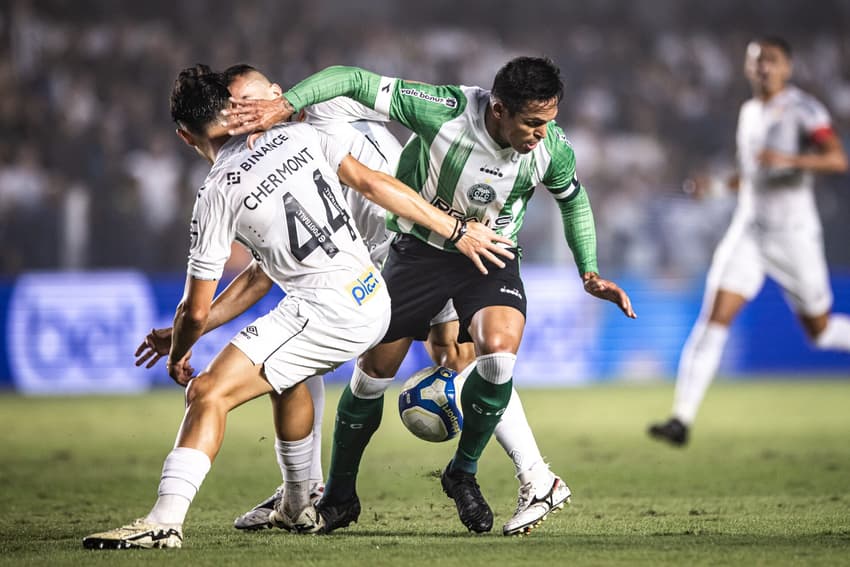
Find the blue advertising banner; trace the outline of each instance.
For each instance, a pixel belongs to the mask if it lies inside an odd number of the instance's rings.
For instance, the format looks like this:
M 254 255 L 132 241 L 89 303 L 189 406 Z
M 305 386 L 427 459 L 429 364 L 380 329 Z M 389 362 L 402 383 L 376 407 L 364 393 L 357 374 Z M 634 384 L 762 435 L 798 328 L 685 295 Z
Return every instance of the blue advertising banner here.
M 0 282 L 0 323 L 6 331 L 0 349 L 0 384 L 28 394 L 64 394 L 138 392 L 157 385 L 172 385 L 162 362 L 150 370 L 135 368 L 133 353 L 151 328 L 170 326 L 175 308 L 183 293 L 183 277 L 150 277 L 138 271 L 71 273 L 30 273 L 10 282 Z M 567 386 L 614 379 L 647 380 L 668 379 L 675 375 L 679 353 L 701 306 L 701 280 L 624 278 L 619 281 L 630 294 L 639 319 L 627 320 L 614 305 L 587 296 L 573 270 L 523 266 L 528 303 L 528 319 L 515 375 L 522 385 Z M 817 351 L 809 344 L 776 285 L 769 282 L 756 300 L 744 310 L 733 328 L 720 370 L 725 377 L 764 374 L 806 377 L 826 373 L 850 376 L 849 354 Z M 193 350 L 194 368 L 203 368 L 232 337 L 256 318 L 274 308 L 284 293 L 276 289 L 242 316 L 203 337 Z M 400 380 L 431 363 L 423 347 L 416 343 L 399 371 Z M 850 274 L 833 278 L 836 311 L 850 312 Z M 342 382 L 350 378 L 350 362 L 329 375 L 327 380 Z

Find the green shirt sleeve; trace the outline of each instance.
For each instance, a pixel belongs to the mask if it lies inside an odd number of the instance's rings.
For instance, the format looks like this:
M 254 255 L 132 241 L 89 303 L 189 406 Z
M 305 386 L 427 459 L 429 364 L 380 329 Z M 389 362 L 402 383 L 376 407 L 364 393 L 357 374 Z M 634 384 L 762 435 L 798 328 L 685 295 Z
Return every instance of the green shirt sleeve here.
M 566 239 L 574 257 L 580 275 L 589 272 L 598 272 L 595 225 L 589 198 L 586 191 L 581 185 L 576 176 L 576 161 L 574 152 L 562 130 L 556 123 L 550 122 L 547 128 L 547 137 L 543 140 L 551 159 L 542 181 L 557 202 L 560 210 Z
M 381 76 L 357 67 L 333 66 L 325 69 L 300 82 L 283 94 L 297 111 L 307 106 L 342 96 L 351 98 L 400 123 L 430 143 L 443 123 L 461 115 L 466 107 L 467 99 L 459 86 L 438 86 Z

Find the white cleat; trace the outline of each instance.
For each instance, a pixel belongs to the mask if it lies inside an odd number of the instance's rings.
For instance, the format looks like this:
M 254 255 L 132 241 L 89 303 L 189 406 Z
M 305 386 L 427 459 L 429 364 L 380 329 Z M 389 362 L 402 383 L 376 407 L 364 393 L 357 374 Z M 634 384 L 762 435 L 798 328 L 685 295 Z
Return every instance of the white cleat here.
M 83 547 L 87 549 L 129 549 L 134 548 L 138 549 L 163 548 L 181 548 L 183 539 L 182 527 L 178 525 L 167 525 L 150 523 L 141 518 L 128 525 L 104 532 L 92 534 L 83 539 Z
M 565 503 L 569 502 L 571 492 L 569 488 L 560 477 L 553 475 L 554 479 L 547 492 L 541 495 L 535 493 L 533 481 L 524 482 L 520 487 L 517 507 L 515 513 L 503 527 L 503 535 L 507 536 L 516 535 L 526 535 L 543 522 L 550 513 L 554 513 L 564 507 Z M 520 481 L 524 480 L 521 474 Z
M 313 503 L 308 504 L 297 513 L 292 514 L 286 511 L 282 500 L 277 507 L 269 514 L 269 520 L 272 525 L 290 532 L 298 534 L 314 534 L 320 532 L 324 526 L 324 520 L 317 510 Z
M 284 485 L 280 485 L 275 491 L 274 494 L 245 513 L 234 520 L 234 528 L 241 530 L 260 530 L 272 527 L 273 525 L 269 518 L 270 514 L 274 509 L 276 504 L 282 500 L 284 492 Z M 321 498 L 324 491 L 324 484 L 320 482 L 313 482 L 310 487 L 310 501 L 315 505 Z

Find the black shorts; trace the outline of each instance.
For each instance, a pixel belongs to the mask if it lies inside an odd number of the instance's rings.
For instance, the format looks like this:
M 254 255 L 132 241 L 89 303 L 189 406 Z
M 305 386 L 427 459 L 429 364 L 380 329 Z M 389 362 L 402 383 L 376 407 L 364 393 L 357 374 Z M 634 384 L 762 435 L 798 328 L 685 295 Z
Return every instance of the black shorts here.
M 392 244 L 382 274 L 392 301 L 392 313 L 390 325 L 382 343 L 408 337 L 423 341 L 428 337 L 431 319 L 452 299 L 459 318 L 460 327 L 458 342 L 472 342 L 468 329 L 472 318 L 479 309 L 491 306 L 511 306 L 526 316 L 526 297 L 519 270 L 519 256 L 515 248 L 511 250 L 516 257 L 512 260 L 501 258 L 506 264 L 505 268 L 500 268 L 485 261 L 489 274 L 483 275 L 467 257 L 459 253 L 442 251 L 410 235 L 400 235 Z

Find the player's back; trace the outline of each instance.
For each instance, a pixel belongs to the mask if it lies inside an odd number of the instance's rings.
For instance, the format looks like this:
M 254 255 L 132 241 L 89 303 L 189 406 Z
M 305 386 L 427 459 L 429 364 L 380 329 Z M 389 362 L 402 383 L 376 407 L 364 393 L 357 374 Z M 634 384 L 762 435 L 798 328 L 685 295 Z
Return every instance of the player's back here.
M 361 237 L 351 220 L 351 213 L 342 194 L 336 171 L 348 152 L 306 124 L 289 124 L 273 128 L 258 139 L 252 149 L 247 148 L 244 137 L 232 138 L 222 147 L 196 203 L 193 228 L 198 234 L 190 255 L 190 265 L 207 269 L 214 278 L 226 259 L 230 243 L 235 239 L 250 249 L 267 274 L 289 294 L 319 302 L 344 314 L 359 309 L 365 303 L 383 292 Z

